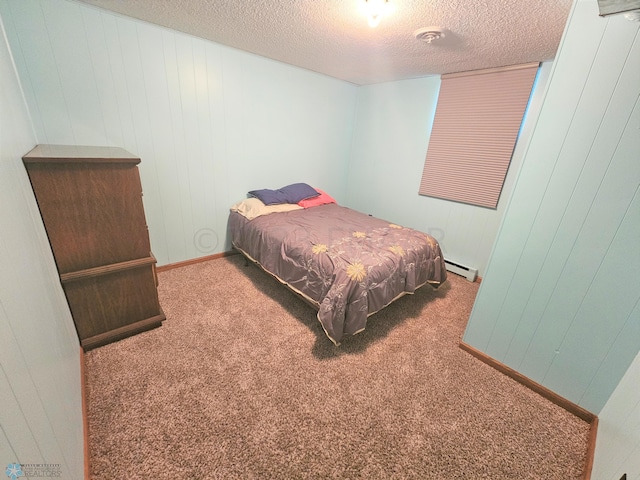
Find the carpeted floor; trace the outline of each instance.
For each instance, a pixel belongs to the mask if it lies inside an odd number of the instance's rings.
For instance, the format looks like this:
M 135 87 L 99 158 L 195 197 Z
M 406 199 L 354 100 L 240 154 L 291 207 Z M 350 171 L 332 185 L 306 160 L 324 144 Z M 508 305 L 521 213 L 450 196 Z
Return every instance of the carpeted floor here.
M 246 267 L 239 255 L 159 273 L 160 300 L 167 317 L 162 327 L 86 353 L 91 479 L 130 479 L 569 479 L 580 478 L 585 460 L 589 425 L 459 349 L 458 345 L 479 286 L 454 275 L 437 291 L 426 285 L 414 295 L 406 296 L 369 319 L 367 330 L 335 347 L 325 336 L 311 308 L 254 265 Z

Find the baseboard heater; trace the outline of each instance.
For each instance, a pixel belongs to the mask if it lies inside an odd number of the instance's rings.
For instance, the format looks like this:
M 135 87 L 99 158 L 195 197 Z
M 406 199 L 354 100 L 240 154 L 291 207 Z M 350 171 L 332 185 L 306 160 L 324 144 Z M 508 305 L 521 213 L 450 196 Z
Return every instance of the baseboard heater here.
M 463 265 L 462 264 L 445 259 L 445 265 L 447 270 L 453 273 L 460 275 L 464 277 L 468 280 L 472 282 L 476 281 L 477 275 L 477 269 Z

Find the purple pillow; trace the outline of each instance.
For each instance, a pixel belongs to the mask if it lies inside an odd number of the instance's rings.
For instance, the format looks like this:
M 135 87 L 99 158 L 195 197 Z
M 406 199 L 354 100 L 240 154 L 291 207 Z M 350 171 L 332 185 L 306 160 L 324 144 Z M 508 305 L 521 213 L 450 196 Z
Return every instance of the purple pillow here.
M 266 205 L 283 204 L 287 203 L 296 204 L 300 201 L 320 195 L 314 188 L 305 183 L 296 183 L 281 188 L 277 190 L 263 189 L 259 190 L 255 190 L 248 192 L 249 196 L 255 197 L 262 201 Z
M 261 190 L 248 191 L 248 195 L 251 197 L 255 197 L 262 201 L 266 205 L 282 204 L 286 202 L 283 195 L 277 190 L 263 189 Z

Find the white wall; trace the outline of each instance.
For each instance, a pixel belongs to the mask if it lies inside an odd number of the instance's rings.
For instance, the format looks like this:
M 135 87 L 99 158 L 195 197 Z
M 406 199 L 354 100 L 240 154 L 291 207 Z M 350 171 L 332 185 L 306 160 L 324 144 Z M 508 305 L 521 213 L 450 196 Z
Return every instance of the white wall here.
M 594 413 L 600 412 L 638 352 L 640 345 L 640 87 L 640 23 L 627 21 L 623 16 L 599 18 L 596 0 L 578 0 L 574 6 L 553 69 L 541 112 L 493 251 L 489 265 L 465 332 L 464 341 Z
M 440 239 L 448 256 L 483 270 L 508 199 L 513 197 L 464 340 L 595 412 L 602 412 L 595 472 L 620 472 L 606 453 L 608 443 L 630 437 L 629 453 L 637 451 L 638 439 L 631 429 L 636 421 L 637 361 L 616 389 L 639 344 L 637 155 L 638 102 L 638 26 L 620 18 L 598 19 L 594 0 L 578 0 L 563 42 L 560 65 L 544 66 L 551 79 L 538 124 L 535 103 L 517 148 L 497 212 L 416 195 L 440 82 L 435 77 L 359 87 L 66 0 L 0 0 L 0 7 L 39 143 L 116 144 L 140 155 L 146 209 L 154 252 L 163 264 L 225 250 L 227 207 L 250 189 L 304 180 L 325 189 L 347 205 L 429 232 Z M 0 209 L 2 213 L 0 323 L 9 345 L 1 350 L 2 431 L 0 460 L 63 462 L 73 479 L 80 470 L 79 378 L 75 334 L 56 276 L 54 266 L 19 157 L 35 143 L 4 42 L 0 50 L 2 74 Z M 626 420 L 613 416 L 623 401 Z M 534 124 L 533 141 L 526 141 Z
M 484 208 L 418 195 L 440 84 L 440 77 L 430 77 L 359 87 L 358 100 L 350 165 L 347 197 L 349 205 L 356 209 L 429 233 L 438 239 L 446 258 L 478 269 L 483 276 L 490 252 L 522 161 L 523 154 L 539 111 L 551 66 L 551 62 L 542 65 L 526 119 L 508 171 L 497 209 Z
M 227 250 L 226 227 L 229 206 L 254 188 L 274 188 L 300 180 L 327 190 L 342 204 L 431 233 L 439 239 L 448 258 L 484 270 L 518 169 L 550 64 L 545 64 L 528 119 L 515 152 L 497 211 L 417 195 L 439 88 L 438 77 L 360 87 L 68 0 L 1 0 L 0 6 L 40 143 L 118 145 L 140 156 L 145 207 L 153 251 L 161 265 Z
M 65 0 L 1 0 L 0 6 L 39 142 L 43 143 L 120 146 L 140 156 L 145 208 L 152 247 L 159 264 L 173 263 L 230 249 L 226 236 L 228 208 L 254 188 L 278 188 L 292 182 L 307 182 L 332 194 L 339 201 L 345 201 L 347 164 L 352 133 L 356 87 L 350 84 L 129 18 Z
M 0 467 L 2 474 L 9 463 L 34 464 L 59 464 L 63 479 L 82 479 L 84 470 L 80 358 L 80 349 L 73 323 L 58 278 L 53 258 L 21 158 L 37 143 L 0 21 L 0 337 L 2 344 L 0 348 Z
M 595 455 L 592 476 L 592 480 L 619 480 L 626 472 L 628 480 L 640 480 L 640 354 L 638 354 L 626 373 L 599 415 L 599 425 L 597 435 Z

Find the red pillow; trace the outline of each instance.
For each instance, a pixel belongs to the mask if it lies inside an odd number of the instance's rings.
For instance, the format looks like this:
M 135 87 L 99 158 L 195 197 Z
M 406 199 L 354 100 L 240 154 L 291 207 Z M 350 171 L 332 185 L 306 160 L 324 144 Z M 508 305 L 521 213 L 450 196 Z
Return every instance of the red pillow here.
M 304 208 L 308 208 L 325 204 L 337 203 L 332 197 L 323 191 L 319 189 L 315 189 L 319 194 L 318 196 L 302 200 L 297 204 Z

